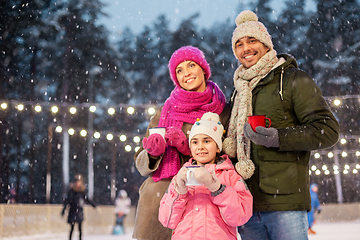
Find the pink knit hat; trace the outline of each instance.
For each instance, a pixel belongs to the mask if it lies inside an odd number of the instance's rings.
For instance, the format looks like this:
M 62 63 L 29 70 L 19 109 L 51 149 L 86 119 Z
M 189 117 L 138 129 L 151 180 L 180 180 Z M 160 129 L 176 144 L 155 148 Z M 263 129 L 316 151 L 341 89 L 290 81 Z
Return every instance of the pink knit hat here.
M 180 48 L 173 53 L 171 57 L 168 65 L 170 74 L 171 77 L 174 82 L 174 84 L 180 87 L 179 83 L 176 76 L 176 67 L 181 63 L 185 61 L 193 61 L 195 62 L 204 70 L 205 74 L 205 80 L 209 79 L 211 75 L 211 71 L 210 67 L 205 58 L 205 56 L 203 52 L 199 49 L 195 47 L 191 46 L 185 46 Z

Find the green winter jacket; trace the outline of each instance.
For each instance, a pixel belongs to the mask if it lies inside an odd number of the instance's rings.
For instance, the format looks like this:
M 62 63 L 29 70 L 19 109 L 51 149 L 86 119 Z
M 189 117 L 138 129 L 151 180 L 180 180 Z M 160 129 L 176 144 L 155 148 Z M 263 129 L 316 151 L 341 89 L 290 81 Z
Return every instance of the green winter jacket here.
M 311 207 L 309 188 L 309 170 L 310 150 L 328 148 L 334 145 L 339 137 L 339 125 L 322 95 L 321 91 L 311 77 L 306 73 L 299 69 L 295 59 L 291 56 L 283 54 L 277 57 L 282 57 L 287 61 L 271 71 L 265 78 L 261 80 L 253 91 L 253 97 L 252 102 L 254 115 L 265 115 L 271 119 L 271 127 L 278 129 L 280 144 L 280 148 L 269 148 L 251 143 L 251 159 L 256 167 L 254 175 L 246 181 L 254 199 L 253 211 L 277 211 L 306 210 L 310 211 Z

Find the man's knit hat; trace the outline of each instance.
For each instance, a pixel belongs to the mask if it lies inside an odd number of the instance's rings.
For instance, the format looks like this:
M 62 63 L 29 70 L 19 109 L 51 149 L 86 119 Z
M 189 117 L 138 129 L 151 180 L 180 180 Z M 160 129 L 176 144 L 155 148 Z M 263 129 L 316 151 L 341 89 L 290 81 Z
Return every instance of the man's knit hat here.
M 235 45 L 238 40 L 244 37 L 254 37 L 272 50 L 273 49 L 273 45 L 270 34 L 268 33 L 267 28 L 262 24 L 264 23 L 259 22 L 258 19 L 257 15 L 253 12 L 249 10 L 245 10 L 238 15 L 235 20 L 236 26 L 237 26 L 233 33 L 232 40 L 232 47 L 234 55 L 236 56 Z
M 181 63 L 185 61 L 193 61 L 195 62 L 204 70 L 205 74 L 205 80 L 209 79 L 211 75 L 211 71 L 210 67 L 205 58 L 205 56 L 203 52 L 199 49 L 195 47 L 191 46 L 184 46 L 175 51 L 172 55 L 169 61 L 168 67 L 169 69 L 170 75 L 175 84 L 176 85 L 180 87 L 179 83 L 176 76 L 176 67 Z
M 217 144 L 221 152 L 222 148 L 222 137 L 224 132 L 224 128 L 220 121 L 219 115 L 215 113 L 210 112 L 206 112 L 208 113 L 203 114 L 202 118 L 197 120 L 192 127 L 189 136 L 189 146 L 191 141 L 191 140 L 195 135 L 200 134 L 204 134 L 210 136 Z

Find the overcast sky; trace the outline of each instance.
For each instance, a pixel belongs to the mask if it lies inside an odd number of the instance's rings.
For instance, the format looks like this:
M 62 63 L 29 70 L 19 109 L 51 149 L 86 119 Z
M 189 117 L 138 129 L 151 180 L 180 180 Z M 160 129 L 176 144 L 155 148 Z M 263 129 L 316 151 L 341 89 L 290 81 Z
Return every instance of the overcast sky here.
M 193 23 L 199 25 L 199 28 L 206 28 L 210 27 L 216 22 L 223 22 L 228 19 L 233 25 L 236 17 L 240 12 L 238 8 L 241 2 L 247 10 L 250 8 L 248 4 L 254 1 L 252 0 L 102 0 L 102 2 L 109 5 L 102 10 L 110 16 L 109 18 L 101 19 L 100 23 L 105 24 L 110 31 L 115 35 L 120 33 L 127 25 L 136 34 L 140 33 L 143 29 L 144 25 L 150 26 L 157 18 L 161 14 L 165 14 L 169 22 L 169 26 L 171 30 L 176 29 L 181 21 L 196 13 L 200 14 L 199 19 Z M 279 9 L 278 12 L 274 12 L 274 17 L 276 17 L 279 13 L 283 6 L 283 0 L 273 0 L 272 4 L 276 4 L 275 9 Z M 308 4 L 308 9 L 314 9 L 315 6 L 312 0 L 307 0 Z

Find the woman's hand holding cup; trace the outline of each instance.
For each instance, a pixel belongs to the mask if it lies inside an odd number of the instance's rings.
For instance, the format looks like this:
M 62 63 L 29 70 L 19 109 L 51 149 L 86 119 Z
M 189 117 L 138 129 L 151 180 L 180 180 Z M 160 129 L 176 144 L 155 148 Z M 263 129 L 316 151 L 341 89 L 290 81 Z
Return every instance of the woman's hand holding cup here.
M 164 138 L 163 135 L 162 135 L 157 132 L 152 133 L 151 129 L 149 129 L 150 135 L 149 134 L 148 138 L 144 138 L 142 144 L 143 142 L 143 147 L 151 156 L 158 157 L 164 153 L 166 148 L 166 143 Z M 165 130 L 164 133 L 165 135 Z

